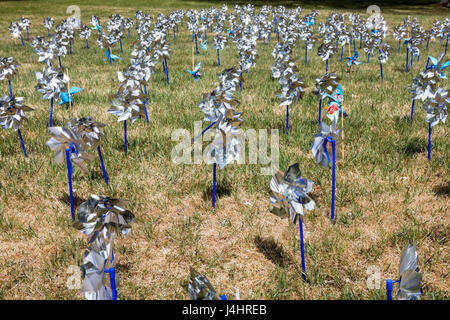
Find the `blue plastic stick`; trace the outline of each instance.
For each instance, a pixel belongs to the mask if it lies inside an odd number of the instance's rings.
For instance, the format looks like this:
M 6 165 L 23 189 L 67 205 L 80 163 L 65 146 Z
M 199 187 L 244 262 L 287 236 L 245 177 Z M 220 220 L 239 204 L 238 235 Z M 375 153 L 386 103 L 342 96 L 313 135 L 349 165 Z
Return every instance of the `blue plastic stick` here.
M 216 163 L 213 163 L 213 194 L 212 203 L 212 207 L 215 208 L 216 196 Z
M 25 46 L 21 33 L 20 35 L 21 41 L 23 46 Z
M 29 41 L 29 28 L 28 27 L 26 28 L 27 32 L 27 41 Z
M 220 66 L 220 56 L 219 49 L 217 49 L 217 54 L 218 62 L 218 66 Z
M 89 48 L 89 46 L 88 39 L 86 39 L 86 46 L 88 50 Z
M 59 56 L 58 56 L 60 68 L 62 69 L 61 57 Z
M 326 73 L 328 70 L 328 58 L 326 61 Z
M 27 155 L 24 143 L 22 137 L 20 129 L 17 129 L 18 134 L 20 139 L 23 151 L 26 158 L 27 158 Z
M 320 99 L 319 102 L 319 125 L 321 122 L 321 111 L 322 99 Z
M 289 107 L 287 104 L 286 109 L 286 133 L 288 136 L 289 132 Z
M 201 136 L 208 130 L 217 122 L 215 121 L 213 122 L 206 128 L 200 133 L 202 134 L 200 134 L 192 140 L 195 141 Z
M 409 62 L 408 56 L 409 52 L 408 48 L 407 50 L 406 48 L 406 72 L 408 72 Z
M 176 40 L 175 29 L 173 29 L 174 42 Z
M 381 79 L 383 82 L 383 71 L 382 64 L 380 61 L 380 67 Z
M 335 148 L 336 142 L 335 140 L 331 140 L 332 146 L 332 155 L 333 159 L 332 168 L 332 194 L 331 213 L 331 221 L 334 222 L 335 201 L 335 157 L 336 159 L 335 152 Z
M 119 40 L 121 51 L 122 54 L 123 52 L 122 42 L 120 38 Z
M 144 108 L 146 119 L 148 125 L 149 123 L 149 121 L 147 109 L 145 101 L 144 102 Z M 145 83 L 144 85 L 144 90 L 146 97 L 147 95 L 147 91 Z M 148 99 L 146 99 L 147 103 L 148 105 Z
M 447 34 L 446 42 L 444 56 L 446 54 L 448 43 L 449 34 Z
M 388 300 L 392 300 L 392 296 L 393 284 L 395 281 L 391 280 L 392 279 L 387 279 L 386 282 L 387 299 Z
M 51 102 L 50 115 L 50 122 L 49 126 L 52 127 L 52 122 L 53 106 L 53 98 L 51 98 Z
M 307 53 L 308 51 L 306 43 L 305 44 L 305 65 L 307 65 Z
M 428 57 L 425 70 L 425 72 L 428 68 L 430 58 Z
M 130 29 L 128 29 L 128 39 L 130 36 Z
M 398 53 L 400 53 L 401 43 L 401 38 L 399 41 L 398 49 Z
M 50 37 L 50 29 L 48 29 L 48 37 Z
M 411 54 L 411 57 L 410 62 L 412 68 L 413 65 L 413 54 Z
M 166 76 L 168 85 L 170 85 L 169 76 L 169 72 L 167 62 L 165 57 L 164 59 L 166 72 Z
M 109 54 L 109 61 L 112 66 L 112 64 L 111 51 L 109 46 L 108 48 Z
M 10 97 L 13 98 L 12 89 L 11 85 L 11 81 L 12 80 L 8 79 L 9 89 L 10 93 Z
M 124 124 L 124 148 L 126 154 L 127 152 L 127 124 L 125 119 Z
M 240 91 L 242 91 L 242 83 L 240 80 Z M 242 70 L 242 66 L 240 66 L 241 72 Z
M 411 115 L 410 119 L 412 122 L 413 118 L 414 110 L 415 99 L 413 99 L 412 102 Z
M 106 184 L 108 185 L 107 173 L 106 172 L 104 164 L 102 155 L 101 150 L 99 145 L 97 148 L 99 156 L 99 158 L 100 160 L 103 173 Z
M 301 247 L 302 273 L 302 277 L 304 281 L 306 281 L 305 264 L 304 245 L 303 226 L 302 220 L 300 215 L 300 213 L 298 218 L 299 220 L 300 242 Z
M 69 52 L 71 56 L 72 50 L 71 47 L 72 49 L 71 44 L 71 40 L 69 40 Z
M 343 47 L 342 45 L 341 54 L 341 61 L 342 63 L 343 57 L 344 45 Z
M 70 158 L 70 148 L 69 148 L 65 151 L 66 153 L 67 171 L 68 175 L 69 189 L 70 200 L 71 210 L 72 221 L 73 220 L 75 219 L 74 212 L 73 192 L 72 189 L 72 166 Z
M 431 123 L 430 121 L 429 126 L 428 142 L 428 160 L 430 160 L 431 150 L 431 134 L 432 130 Z

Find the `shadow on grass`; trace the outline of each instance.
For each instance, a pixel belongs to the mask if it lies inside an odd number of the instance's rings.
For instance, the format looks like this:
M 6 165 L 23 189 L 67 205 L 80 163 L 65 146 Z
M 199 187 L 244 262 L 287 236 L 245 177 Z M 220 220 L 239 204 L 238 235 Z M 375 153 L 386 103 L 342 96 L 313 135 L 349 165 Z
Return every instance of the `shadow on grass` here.
M 443 185 L 435 186 L 433 189 L 435 195 L 439 196 L 443 196 L 450 197 L 450 181 L 446 184 L 448 185 Z
M 412 156 L 418 153 L 426 152 L 427 150 L 427 143 L 422 139 L 418 137 L 407 137 L 405 138 L 401 138 L 398 144 L 399 148 L 399 151 L 405 155 L 406 156 Z
M 281 267 L 285 267 L 289 266 L 294 265 L 294 262 L 289 254 L 285 252 L 282 246 L 275 242 L 273 238 L 262 238 L 258 236 L 254 238 L 254 242 L 258 250 L 269 260 Z
M 228 181 L 223 179 L 224 180 L 217 180 L 216 183 L 216 201 L 218 200 L 217 199 L 223 196 L 230 196 L 231 194 L 231 185 Z M 212 201 L 213 187 L 212 180 L 211 183 L 203 192 L 202 197 L 204 201 Z
M 58 198 L 61 202 L 69 206 L 70 206 L 70 195 L 67 193 L 66 192 L 63 196 Z M 75 195 L 73 197 L 74 204 L 74 208 L 77 209 L 80 204 L 85 201 L 85 200 Z

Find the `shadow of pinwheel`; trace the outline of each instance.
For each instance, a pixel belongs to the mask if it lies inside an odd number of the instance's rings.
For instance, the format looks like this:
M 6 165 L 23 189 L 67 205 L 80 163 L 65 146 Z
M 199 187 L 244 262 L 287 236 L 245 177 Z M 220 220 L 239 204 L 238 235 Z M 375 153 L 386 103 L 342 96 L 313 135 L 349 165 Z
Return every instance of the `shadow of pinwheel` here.
M 255 236 L 254 242 L 257 248 L 267 259 L 271 261 L 275 264 L 280 267 L 287 267 L 295 264 L 292 258 L 289 254 L 285 252 L 284 248 L 280 245 L 272 238 L 263 238 L 259 236 Z
M 219 180 L 217 181 L 216 190 L 216 200 L 221 197 L 224 196 L 230 196 L 231 194 L 231 185 L 228 181 L 223 179 L 224 180 Z M 202 194 L 202 197 L 204 201 L 210 201 L 212 200 L 213 190 L 213 186 L 214 185 L 210 184 L 204 190 Z
M 69 206 L 70 209 L 70 195 L 67 193 L 63 193 L 65 194 L 57 199 L 61 201 L 61 202 Z M 74 205 L 75 211 L 81 203 L 85 201 L 85 200 L 75 195 L 74 195 L 73 199 L 74 203 Z
M 405 137 L 400 139 L 398 143 L 399 149 L 406 156 L 412 156 L 417 153 L 427 152 L 427 143 L 425 140 L 418 137 Z
M 443 185 L 435 186 L 433 189 L 434 192 L 436 196 L 443 196 L 450 197 L 450 182 L 449 180 L 445 186 L 445 184 Z

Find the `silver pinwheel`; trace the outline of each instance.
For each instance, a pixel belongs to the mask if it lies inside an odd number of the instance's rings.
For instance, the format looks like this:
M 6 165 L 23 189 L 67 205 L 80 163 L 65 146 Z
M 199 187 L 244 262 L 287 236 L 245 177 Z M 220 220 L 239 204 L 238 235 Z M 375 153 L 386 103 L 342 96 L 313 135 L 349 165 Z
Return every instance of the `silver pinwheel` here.
M 64 156 L 66 159 L 69 187 L 69 191 L 72 219 L 74 219 L 74 207 L 72 185 L 72 172 L 73 174 L 72 162 L 79 167 L 82 171 L 86 173 L 88 172 L 86 162 L 91 161 L 94 157 L 88 153 L 88 147 L 80 136 L 74 131 L 65 127 L 50 127 L 49 130 L 51 137 L 46 143 L 49 148 L 55 152 L 54 160 L 57 165 L 64 161 Z
M 36 78 L 38 83 L 35 88 L 43 95 L 43 99 L 51 99 L 50 116 L 50 127 L 52 126 L 53 106 L 54 100 L 59 98 L 62 92 L 67 91 L 67 84 L 70 78 L 65 74 L 63 73 L 61 69 L 55 69 L 49 66 L 48 67 L 44 67 L 42 72 L 36 72 Z
M 206 276 L 197 272 L 194 268 L 190 267 L 190 277 L 189 282 L 186 288 L 189 296 L 191 300 L 221 300 L 218 296 L 216 291 Z
M 72 226 L 88 236 L 88 247 L 85 252 L 84 257 L 84 263 L 81 267 L 84 274 L 84 279 L 81 290 L 84 294 L 86 299 L 91 300 L 117 300 L 117 282 L 114 253 L 114 239 L 120 235 L 127 236 L 131 229 L 131 225 L 135 219 L 133 213 L 124 207 L 129 202 L 104 196 L 91 195 L 89 199 L 80 205 L 77 212 L 77 219 Z M 107 279 L 105 273 L 109 273 L 109 277 Z
M 97 150 L 101 164 L 103 174 L 106 184 L 108 184 L 108 180 L 106 170 L 104 165 L 103 158 L 100 146 L 100 142 L 104 139 L 104 134 L 101 129 L 106 125 L 102 123 L 94 121 L 91 117 L 85 117 L 83 118 L 75 118 L 68 121 L 67 127 L 71 130 L 77 133 L 77 134 L 82 140 L 85 145 L 89 148 L 97 148 Z
M 23 104 L 23 97 L 17 97 L 4 95 L 0 97 L 0 126 L 5 129 L 9 129 L 11 128 L 17 131 L 20 139 L 22 148 L 25 156 L 27 159 L 27 154 L 20 128 L 22 127 L 23 121 L 27 119 L 25 112 L 33 111 L 34 109 Z
M 332 189 L 331 212 L 331 219 L 332 223 L 334 222 L 335 210 L 335 181 L 336 179 L 335 166 L 337 155 L 336 149 L 336 145 L 341 142 L 341 129 L 338 130 L 336 121 L 333 121 L 330 127 L 322 121 L 319 125 L 319 132 L 315 135 L 311 150 L 313 154 L 314 159 L 316 163 L 323 167 L 327 167 L 332 163 Z M 328 149 L 330 143 L 331 145 L 331 150 Z M 332 155 L 332 159 L 330 159 L 330 152 Z
M 302 177 L 298 162 L 288 167 L 288 168 L 284 173 L 278 169 L 274 174 L 270 183 L 271 194 L 270 201 L 270 211 L 276 215 L 282 217 L 288 217 L 289 221 L 295 224 L 298 219 L 299 226 L 302 264 L 302 277 L 306 281 L 303 230 L 303 225 L 304 209 L 309 210 L 315 210 L 315 201 L 307 194 L 312 190 L 313 182 Z
M 416 251 L 416 245 L 411 246 L 409 243 L 401 254 L 399 270 L 399 280 L 386 279 L 387 299 L 392 301 L 393 284 L 398 283 L 399 288 L 397 295 L 397 299 L 402 300 L 419 300 L 423 293 L 422 292 L 421 283 L 423 275 L 418 268 L 418 255 Z

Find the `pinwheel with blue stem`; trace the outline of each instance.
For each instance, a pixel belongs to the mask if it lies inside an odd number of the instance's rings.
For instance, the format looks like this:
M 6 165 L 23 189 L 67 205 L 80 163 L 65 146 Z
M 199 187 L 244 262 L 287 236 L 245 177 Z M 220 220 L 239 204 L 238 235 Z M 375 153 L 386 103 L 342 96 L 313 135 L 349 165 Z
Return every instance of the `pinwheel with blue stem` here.
M 442 51 L 438 59 L 434 57 L 430 56 L 428 56 L 427 64 L 426 66 L 426 70 L 435 70 L 438 75 L 441 79 L 447 79 L 447 77 L 443 72 L 443 70 L 450 66 L 450 60 L 447 60 L 447 61 L 443 63 L 443 59 L 445 55 Z M 429 61 L 430 62 L 432 63 L 430 65 Z
M 448 90 L 446 90 L 442 87 L 438 87 L 434 93 L 432 97 L 430 97 L 425 101 L 423 106 L 427 114 L 426 121 L 429 125 L 428 144 L 428 160 L 430 160 L 431 152 L 431 135 L 432 127 L 440 122 L 445 123 L 447 116 L 447 111 L 450 104 L 450 98 L 448 95 Z
M 393 283 L 398 283 L 399 289 L 397 295 L 397 300 L 420 300 L 420 297 L 423 295 L 421 285 L 423 275 L 418 268 L 418 255 L 416 251 L 416 245 L 411 246 L 409 243 L 403 251 L 400 259 L 399 274 L 399 280 L 386 279 L 387 300 L 392 300 Z
M 42 72 L 36 72 L 36 78 L 38 83 L 35 88 L 43 95 L 43 99 L 51 99 L 50 114 L 50 120 L 49 125 L 51 128 L 52 124 L 53 108 L 54 99 L 58 99 L 61 93 L 67 90 L 67 84 L 69 80 L 68 76 L 63 73 L 60 69 L 55 69 L 49 66 L 48 67 L 44 67 Z
M 31 25 L 31 23 L 29 19 L 25 17 L 21 17 L 21 18 L 18 22 L 21 28 L 22 29 L 26 29 L 27 33 L 27 41 L 29 41 L 29 29 Z
M 126 154 L 128 149 L 127 136 L 127 120 L 131 120 L 133 124 L 139 117 L 145 113 L 144 109 L 145 103 L 145 97 L 141 90 L 137 81 L 125 81 L 119 83 L 119 88 L 116 94 L 112 96 L 111 101 L 112 106 L 108 111 L 108 112 L 117 116 L 118 118 L 118 122 L 123 121 L 124 123 L 124 150 Z M 119 80 L 121 79 L 119 75 Z
M 114 254 L 114 239 L 122 235 L 126 238 L 131 229 L 131 225 L 135 220 L 134 214 L 129 210 L 124 207 L 129 203 L 123 200 L 111 198 L 106 196 L 91 195 L 89 199 L 80 205 L 77 212 L 77 219 L 72 226 L 88 236 L 88 247 L 84 254 L 84 262 L 81 268 L 83 270 L 84 278 L 81 290 L 84 294 L 86 299 L 91 300 L 117 300 L 117 288 L 116 265 Z M 108 279 L 105 278 L 107 272 L 109 275 Z
M 71 130 L 78 134 L 78 135 L 83 141 L 85 145 L 89 148 L 97 148 L 98 153 L 104 177 L 106 184 L 108 184 L 108 180 L 107 175 L 104 164 L 100 146 L 100 143 L 104 136 L 103 132 L 101 130 L 105 125 L 102 123 L 94 121 L 91 117 L 84 117 L 82 118 L 75 118 L 68 121 L 67 127 Z
M 304 248 L 303 227 L 304 208 L 307 210 L 315 210 L 315 201 L 307 194 L 312 190 L 313 182 L 308 179 L 302 178 L 298 162 L 288 167 L 289 168 L 284 173 L 278 169 L 274 174 L 270 183 L 271 194 L 270 201 L 270 212 L 280 217 L 288 217 L 289 221 L 296 225 L 297 218 L 299 222 L 300 242 L 301 249 L 302 271 L 302 278 L 306 281 Z
M 318 54 L 322 61 L 326 61 L 326 72 L 328 72 L 328 61 L 331 56 L 335 54 L 337 50 L 335 44 L 334 46 L 333 41 L 328 41 L 330 42 L 323 42 L 318 48 Z
M 347 72 L 351 72 L 351 67 L 354 65 L 358 65 L 362 63 L 358 61 L 357 60 L 359 56 L 358 51 L 355 51 L 353 56 L 345 58 L 348 60 L 347 65 Z
M 25 112 L 31 111 L 35 110 L 23 104 L 23 97 L 17 97 L 4 95 L 0 97 L 0 126 L 5 129 L 11 128 L 17 131 L 20 139 L 22 148 L 25 156 L 27 159 L 27 154 L 23 139 L 21 133 L 20 128 L 22 127 L 23 121 L 27 119 Z
M 79 37 L 86 40 L 86 48 L 89 49 L 89 38 L 91 35 L 91 29 L 85 25 L 83 25 L 79 33 Z
M 214 48 L 217 50 L 218 66 L 220 66 L 220 50 L 223 50 L 228 40 L 227 40 L 226 36 L 225 36 L 221 34 L 216 34 L 214 37 L 213 41 L 214 43 Z
M 10 26 L 8 28 L 11 34 L 13 39 L 19 38 L 19 36 L 22 42 L 22 45 L 25 46 L 22 36 L 21 31 L 22 33 L 22 30 L 18 22 L 12 22 Z
M 200 72 L 201 64 L 202 62 L 200 61 L 195 67 L 192 71 L 188 69 L 186 71 L 188 72 L 193 76 L 194 80 L 199 80 L 201 76 Z
M 7 78 L 10 94 L 11 99 L 13 95 L 11 81 L 16 72 L 18 65 L 14 63 L 13 57 L 0 57 L 0 81 L 6 80 Z
M 342 79 L 334 73 L 330 73 L 326 72 L 321 78 L 317 78 L 315 82 L 315 87 L 312 92 L 315 95 L 319 97 L 319 125 L 321 122 L 322 100 L 326 98 L 330 95 L 335 91 L 339 84 L 338 81 Z
M 413 120 L 415 100 L 419 99 L 424 101 L 434 95 L 434 91 L 437 84 L 438 80 L 437 72 L 433 72 L 432 70 L 427 70 L 429 71 L 421 72 L 418 77 L 413 78 L 413 83 L 411 87 L 408 87 L 408 91 L 413 94 L 412 100 L 411 115 L 410 120 Z
M 384 43 L 380 46 L 379 50 L 379 54 L 378 59 L 380 63 L 380 72 L 381 80 L 383 80 L 383 71 L 382 64 L 384 64 L 386 63 L 388 59 L 390 54 L 391 54 L 392 48 L 389 44 L 385 43 Z
M 315 162 L 323 167 L 328 167 L 331 162 L 332 164 L 332 189 L 331 212 L 331 220 L 334 224 L 335 208 L 335 179 L 336 181 L 335 167 L 336 157 L 337 159 L 336 145 L 341 142 L 341 130 L 337 130 L 337 122 L 332 122 L 330 127 L 322 121 L 319 125 L 319 132 L 315 136 L 313 144 L 311 148 Z M 330 158 L 329 143 L 331 145 L 332 161 Z
M 88 173 L 86 162 L 93 160 L 93 156 L 87 152 L 88 147 L 80 136 L 74 131 L 65 127 L 50 127 L 49 132 L 52 138 L 45 143 L 52 150 L 56 152 L 54 160 L 56 164 L 62 163 L 65 155 L 66 159 L 68 178 L 72 221 L 75 219 L 74 203 L 73 199 L 72 182 L 72 172 L 73 174 L 72 162 L 78 166 L 84 173 Z
M 45 29 L 47 29 L 48 33 L 48 37 L 50 37 L 50 30 L 52 27 L 54 23 L 54 19 L 51 17 L 46 17 L 45 19 L 44 17 L 43 24 Z
M 242 72 L 235 67 L 221 71 L 223 72 L 219 74 L 220 85 L 213 91 L 204 95 L 203 99 L 198 106 L 204 114 L 204 120 L 212 123 L 199 135 L 192 140 L 194 141 L 201 136 L 208 130 L 214 127 L 215 131 L 212 135 L 214 139 L 207 152 L 207 164 L 213 164 L 213 188 L 212 207 L 215 208 L 216 196 L 216 167 L 218 163 L 221 169 L 234 160 L 239 161 L 241 150 L 241 141 L 239 135 L 239 127 L 242 123 L 241 112 L 234 112 L 234 107 L 240 103 L 233 96 L 241 77 Z

